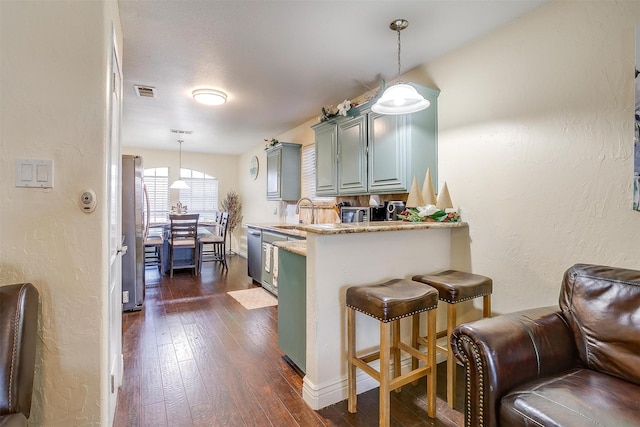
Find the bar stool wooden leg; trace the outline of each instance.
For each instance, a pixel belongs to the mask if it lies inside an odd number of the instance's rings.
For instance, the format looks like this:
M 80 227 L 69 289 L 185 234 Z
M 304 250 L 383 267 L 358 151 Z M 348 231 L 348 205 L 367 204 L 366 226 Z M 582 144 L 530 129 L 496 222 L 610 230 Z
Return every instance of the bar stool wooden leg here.
M 355 350 L 356 346 L 355 339 L 355 310 L 347 307 L 347 312 L 348 358 L 348 411 L 351 413 L 356 413 L 357 396 L 356 391 L 356 367 L 353 362 L 355 355 Z
M 451 333 L 456 326 L 456 304 L 447 304 L 447 342 L 446 346 L 447 350 L 447 402 L 449 407 L 453 408 L 455 400 L 456 369 L 457 367 L 456 359 L 450 346 Z
M 390 322 L 380 322 L 380 372 L 379 405 L 379 423 L 380 427 L 388 427 L 390 422 L 390 355 L 391 339 L 390 341 L 391 327 Z
M 415 316 L 415 314 L 412 318 L 412 326 L 411 330 L 412 332 L 411 340 L 411 344 L 413 348 L 419 348 L 420 326 L 420 315 Z M 418 358 L 412 356 L 412 370 L 418 369 L 419 362 Z M 415 385 L 417 384 L 417 380 L 411 384 Z
M 483 296 L 483 317 L 487 318 L 492 316 L 491 315 L 491 294 Z
M 427 324 L 427 352 L 428 364 L 430 367 L 430 372 L 427 376 L 427 410 L 429 417 L 434 418 L 436 417 L 436 379 L 437 375 L 436 354 L 437 353 L 436 348 L 436 310 L 430 310 L 427 314 L 428 323 Z M 419 315 L 414 317 L 419 319 Z
M 400 339 L 400 320 L 392 321 L 392 341 L 393 363 L 393 377 L 396 378 L 401 375 L 401 362 Z M 400 392 L 402 388 L 397 388 L 396 393 Z

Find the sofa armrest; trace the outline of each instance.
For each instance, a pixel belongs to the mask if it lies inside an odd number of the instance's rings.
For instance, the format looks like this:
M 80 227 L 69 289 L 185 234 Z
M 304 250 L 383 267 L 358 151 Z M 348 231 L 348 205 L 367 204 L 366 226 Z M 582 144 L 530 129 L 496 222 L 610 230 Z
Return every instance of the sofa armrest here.
M 29 417 L 32 400 L 37 338 L 37 327 L 39 311 L 39 294 L 36 288 L 31 283 L 23 283 L 10 285 L 0 286 L 0 414 L 23 413 L 25 418 Z
M 557 307 L 544 307 L 511 313 L 460 325 L 454 329 L 451 339 L 451 346 L 457 358 L 464 363 L 466 374 L 466 393 L 465 426 L 497 426 L 498 406 L 502 397 L 515 386 L 537 378 L 563 371 L 576 364 L 577 354 L 571 330 Z

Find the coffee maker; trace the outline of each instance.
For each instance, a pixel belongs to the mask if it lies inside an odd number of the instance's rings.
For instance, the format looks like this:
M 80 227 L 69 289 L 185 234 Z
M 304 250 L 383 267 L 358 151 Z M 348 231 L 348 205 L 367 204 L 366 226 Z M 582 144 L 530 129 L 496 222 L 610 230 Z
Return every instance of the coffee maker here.
M 384 205 L 386 216 L 386 221 L 394 221 L 398 220 L 397 215 L 401 213 L 405 210 L 405 203 L 402 201 L 387 201 Z

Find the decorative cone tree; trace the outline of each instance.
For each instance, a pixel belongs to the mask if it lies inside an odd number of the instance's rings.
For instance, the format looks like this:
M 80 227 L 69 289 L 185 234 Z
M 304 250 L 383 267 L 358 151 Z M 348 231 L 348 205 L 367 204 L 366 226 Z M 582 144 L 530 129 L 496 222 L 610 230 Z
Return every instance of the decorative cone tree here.
M 222 211 L 228 212 L 229 216 L 228 221 L 228 230 L 229 234 L 232 234 L 234 230 L 241 222 L 243 218 L 242 213 L 242 204 L 240 200 L 239 196 L 234 190 L 230 190 L 226 195 L 222 203 Z M 231 247 L 232 239 L 230 239 L 230 252 L 233 252 Z

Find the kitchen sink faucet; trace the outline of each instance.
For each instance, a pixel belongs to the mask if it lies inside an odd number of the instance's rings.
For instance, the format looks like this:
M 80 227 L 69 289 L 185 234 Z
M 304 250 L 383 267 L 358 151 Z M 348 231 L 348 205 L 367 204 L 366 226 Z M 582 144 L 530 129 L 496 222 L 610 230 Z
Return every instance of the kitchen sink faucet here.
M 300 210 L 300 205 L 303 200 L 307 200 L 310 203 L 311 207 L 311 222 L 309 223 L 314 224 L 315 222 L 315 206 L 313 202 L 310 198 L 304 197 L 297 201 L 295 214 L 299 214 Z M 299 222 L 301 222 L 300 219 Z

